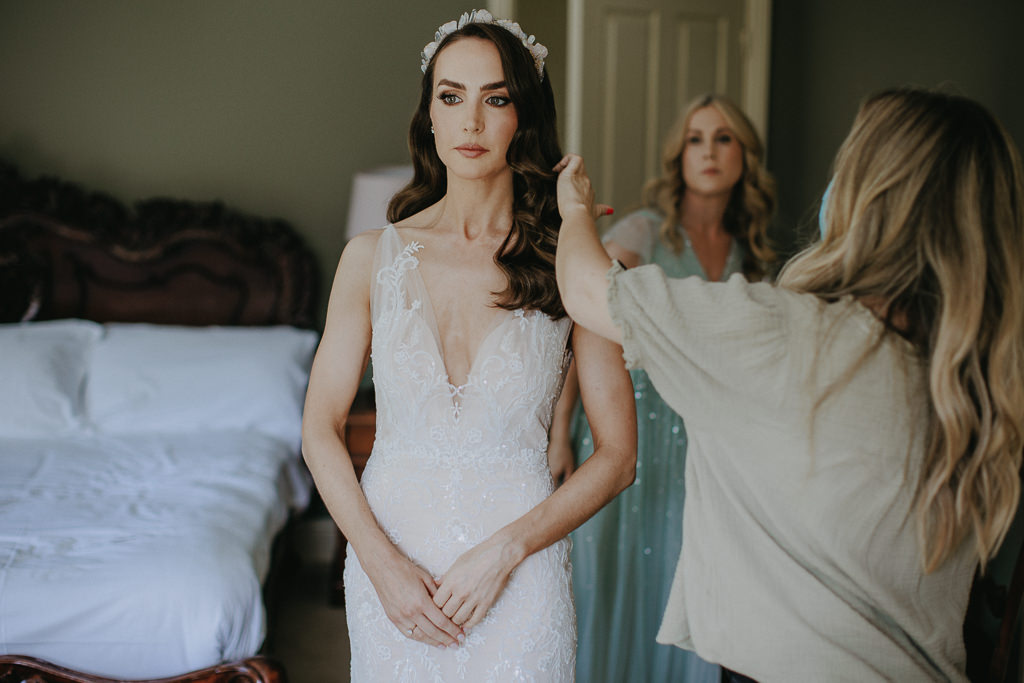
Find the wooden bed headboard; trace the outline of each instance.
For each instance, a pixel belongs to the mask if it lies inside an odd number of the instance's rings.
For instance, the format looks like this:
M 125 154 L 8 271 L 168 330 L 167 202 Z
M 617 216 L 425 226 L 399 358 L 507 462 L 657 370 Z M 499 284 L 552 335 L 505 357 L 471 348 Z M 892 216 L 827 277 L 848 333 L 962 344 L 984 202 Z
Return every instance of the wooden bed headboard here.
M 311 329 L 318 328 L 318 277 L 315 258 L 300 236 L 285 221 L 247 216 L 217 203 L 156 199 L 140 202 L 129 208 L 114 199 L 53 178 L 24 180 L 14 167 L 0 160 L 0 322 L 77 318 L 103 322 L 142 322 L 183 325 L 236 325 L 259 326 L 284 324 Z M 282 683 L 287 679 L 280 665 L 264 656 L 256 656 L 173 677 L 133 683 Z M 20 655 L 0 655 L 0 681 L 46 681 L 52 683 L 118 683 L 112 679 L 93 676 Z
M 76 318 L 105 322 L 143 322 L 186 325 L 264 325 L 285 324 L 314 329 L 317 325 L 319 279 L 313 254 L 292 227 L 282 220 L 251 217 L 224 207 L 221 203 L 157 199 L 142 201 L 129 208 L 109 196 L 51 178 L 24 180 L 13 167 L 0 161 L 0 322 Z

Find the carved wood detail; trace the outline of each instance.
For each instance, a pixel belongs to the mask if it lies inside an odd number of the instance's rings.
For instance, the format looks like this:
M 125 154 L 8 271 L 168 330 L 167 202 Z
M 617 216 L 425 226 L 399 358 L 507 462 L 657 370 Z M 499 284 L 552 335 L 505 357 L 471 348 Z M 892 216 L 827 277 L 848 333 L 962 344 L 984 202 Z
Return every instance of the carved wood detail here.
M 258 325 L 287 324 L 310 328 L 317 327 L 319 281 L 315 258 L 296 231 L 285 221 L 247 216 L 218 203 L 155 199 L 142 201 L 129 208 L 111 198 L 50 177 L 24 181 L 13 168 L 0 162 L 0 322 L 76 317 L 104 322 L 124 321 L 197 325 Z
M 85 674 L 58 666 L 37 658 L 15 655 L 0 655 L 0 683 L 287 683 L 287 677 L 282 667 L 272 659 L 260 656 L 195 671 L 180 676 L 155 679 L 115 679 Z

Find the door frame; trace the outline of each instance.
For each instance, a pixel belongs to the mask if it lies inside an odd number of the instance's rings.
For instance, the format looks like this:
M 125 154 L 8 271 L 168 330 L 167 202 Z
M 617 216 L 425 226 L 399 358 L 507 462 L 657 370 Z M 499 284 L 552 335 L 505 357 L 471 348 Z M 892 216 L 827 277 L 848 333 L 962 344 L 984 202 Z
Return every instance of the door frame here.
M 767 141 L 770 88 L 771 24 L 772 0 L 745 0 L 745 25 L 741 39 L 742 100 L 739 104 L 761 135 L 762 140 Z M 565 0 L 568 26 L 567 44 L 568 48 L 566 81 L 565 146 L 567 151 L 578 152 L 581 148 L 583 105 L 583 12 L 585 0 Z M 517 13 L 517 0 L 488 0 L 487 8 L 495 17 L 515 17 Z

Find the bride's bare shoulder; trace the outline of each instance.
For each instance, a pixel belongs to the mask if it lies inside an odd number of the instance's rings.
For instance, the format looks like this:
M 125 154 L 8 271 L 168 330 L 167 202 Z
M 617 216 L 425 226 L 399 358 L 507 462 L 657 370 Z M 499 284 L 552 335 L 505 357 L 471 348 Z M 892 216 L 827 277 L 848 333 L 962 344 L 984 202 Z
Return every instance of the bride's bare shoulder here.
M 435 204 L 412 215 L 395 222 L 393 224 L 396 229 L 403 238 L 403 242 L 411 239 L 420 239 L 427 233 L 433 229 L 436 224 L 439 213 L 439 205 Z
M 381 236 L 387 228 L 378 228 L 380 229 L 367 230 L 360 233 L 353 237 L 345 246 L 342 253 L 342 262 L 364 262 L 368 259 L 372 260 L 373 255 Z

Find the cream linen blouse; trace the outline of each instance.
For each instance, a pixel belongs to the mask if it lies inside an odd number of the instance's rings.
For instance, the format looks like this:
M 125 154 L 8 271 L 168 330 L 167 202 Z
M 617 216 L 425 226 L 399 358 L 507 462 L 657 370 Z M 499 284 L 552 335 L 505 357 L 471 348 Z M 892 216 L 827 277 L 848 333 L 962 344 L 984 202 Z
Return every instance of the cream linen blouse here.
M 689 438 L 682 550 L 658 641 L 697 651 L 703 657 L 761 681 L 965 681 L 962 629 L 975 562 L 970 539 L 937 571 L 925 576 L 916 535 L 912 499 L 924 442 L 926 371 L 912 347 L 896 335 L 886 335 L 865 358 L 884 330 L 879 320 L 850 298 L 829 305 L 815 297 L 734 276 L 724 283 L 708 283 L 699 278 L 669 279 L 654 265 L 624 271 L 616 264 L 608 274 L 610 313 L 623 334 L 627 366 L 644 368 L 665 400 L 685 418 Z

